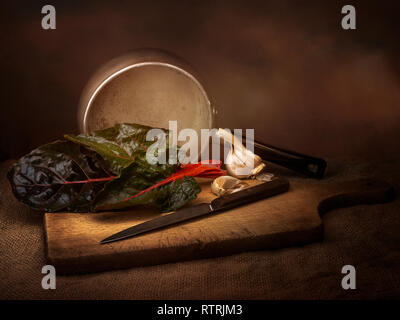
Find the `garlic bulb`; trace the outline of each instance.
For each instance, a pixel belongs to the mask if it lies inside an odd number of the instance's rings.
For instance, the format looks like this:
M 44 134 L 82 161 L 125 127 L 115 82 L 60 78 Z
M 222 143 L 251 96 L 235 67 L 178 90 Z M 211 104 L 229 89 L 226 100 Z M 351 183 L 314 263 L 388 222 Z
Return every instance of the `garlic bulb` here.
M 236 192 L 248 186 L 248 184 L 238 179 L 231 176 L 220 176 L 213 181 L 211 185 L 211 191 L 215 194 L 219 196 L 231 193 Z
M 255 175 L 259 173 L 264 169 L 265 165 L 260 157 L 249 150 L 245 148 L 241 141 L 230 132 L 226 130 L 219 128 L 218 133 L 219 136 L 229 143 L 231 143 L 232 147 L 225 160 L 225 162 L 228 173 L 234 177 L 242 179 L 248 178 Z

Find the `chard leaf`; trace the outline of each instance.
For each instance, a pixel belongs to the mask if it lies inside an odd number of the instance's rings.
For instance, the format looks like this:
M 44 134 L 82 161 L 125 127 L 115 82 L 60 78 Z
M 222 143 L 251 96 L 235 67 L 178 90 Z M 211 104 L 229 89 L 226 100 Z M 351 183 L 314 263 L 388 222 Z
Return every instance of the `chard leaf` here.
M 180 164 L 149 164 L 146 159 L 147 148 L 155 142 L 146 140 L 146 136 L 151 127 L 134 124 L 119 124 L 111 128 L 94 132 L 91 134 L 65 135 L 66 141 L 58 141 L 37 148 L 14 164 L 8 173 L 8 177 L 14 194 L 17 199 L 34 209 L 52 212 L 64 210 L 78 212 L 120 209 L 142 204 L 157 205 L 162 211 L 169 211 L 178 209 L 196 196 L 200 192 L 200 188 L 193 177 L 176 176 L 176 181 L 156 187 L 150 191 L 145 190 L 173 175 L 179 168 Z M 154 149 L 156 154 L 169 151 Z M 142 190 L 144 193 L 128 199 Z M 167 140 L 169 133 L 164 130 Z
M 181 179 L 173 181 L 166 185 L 159 187 L 157 199 L 157 204 L 160 208 L 162 212 L 175 211 L 183 206 L 191 200 L 195 199 L 200 192 L 201 192 L 201 188 L 192 176 L 186 176 Z M 128 200 L 133 202 L 135 198 Z M 165 195 L 161 196 L 162 192 Z M 139 199 L 142 195 L 138 196 Z
M 137 124 L 125 124 L 118 124 L 112 127 L 103 130 L 95 131 L 89 134 L 84 134 L 76 135 L 68 134 L 63 137 L 71 141 L 88 147 L 96 152 L 108 163 L 110 170 L 113 174 L 119 175 L 123 169 L 127 167 L 137 159 L 142 160 L 146 160 L 146 154 L 148 147 L 152 145 L 155 142 L 146 140 L 146 136 L 149 130 L 154 128 Z M 164 130 L 166 137 L 168 137 L 168 132 Z
M 11 185 L 15 197 L 20 201 L 34 209 L 52 212 L 61 210 L 72 211 L 89 211 L 97 194 L 104 186 L 104 184 L 114 178 L 104 167 L 102 161 L 97 154 L 78 145 L 68 141 L 56 141 L 56 142 L 41 146 L 22 158 L 12 166 L 7 175 Z
M 191 200 L 196 198 L 201 189 L 193 177 L 187 176 L 156 188 L 131 199 L 131 195 L 143 190 L 143 185 L 152 186 L 142 181 L 137 181 L 133 178 L 125 178 L 124 174 L 119 181 L 112 182 L 108 183 L 106 189 L 100 193 L 100 197 L 96 201 L 95 209 L 102 210 L 121 209 L 138 205 L 151 205 L 159 207 L 162 212 L 174 211 L 183 206 Z

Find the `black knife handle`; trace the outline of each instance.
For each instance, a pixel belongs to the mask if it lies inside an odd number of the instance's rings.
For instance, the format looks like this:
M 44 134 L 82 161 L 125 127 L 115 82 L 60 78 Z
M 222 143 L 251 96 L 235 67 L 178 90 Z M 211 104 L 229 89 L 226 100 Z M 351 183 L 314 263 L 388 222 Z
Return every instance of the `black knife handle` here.
M 260 156 L 264 160 L 284 167 L 306 175 L 310 177 L 319 179 L 323 177 L 326 169 L 327 165 L 326 161 L 320 158 L 315 157 L 307 155 L 292 151 L 287 150 L 256 141 L 254 143 L 254 153 Z
M 213 211 L 224 210 L 229 209 L 252 202 L 253 202 L 276 195 L 285 192 L 289 189 L 289 181 L 285 179 L 281 178 L 276 178 L 274 180 L 257 185 L 253 187 L 250 187 L 234 193 L 222 196 L 213 200 L 211 204 Z

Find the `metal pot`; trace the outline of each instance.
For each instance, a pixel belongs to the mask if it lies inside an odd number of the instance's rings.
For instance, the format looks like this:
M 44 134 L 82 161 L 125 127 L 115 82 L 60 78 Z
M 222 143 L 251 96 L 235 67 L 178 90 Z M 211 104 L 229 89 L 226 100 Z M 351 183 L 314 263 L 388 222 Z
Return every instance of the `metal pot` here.
M 190 65 L 182 59 L 164 51 L 152 49 L 141 49 L 111 61 L 97 71 L 92 77 L 85 88 L 80 99 L 79 116 L 79 125 L 81 132 L 86 133 L 112 126 L 117 123 L 137 123 L 154 127 L 168 128 L 168 120 L 178 120 L 178 130 L 184 128 L 191 128 L 196 130 L 200 137 L 200 129 L 214 127 L 216 110 L 212 107 L 206 92 L 198 79 L 198 75 Z

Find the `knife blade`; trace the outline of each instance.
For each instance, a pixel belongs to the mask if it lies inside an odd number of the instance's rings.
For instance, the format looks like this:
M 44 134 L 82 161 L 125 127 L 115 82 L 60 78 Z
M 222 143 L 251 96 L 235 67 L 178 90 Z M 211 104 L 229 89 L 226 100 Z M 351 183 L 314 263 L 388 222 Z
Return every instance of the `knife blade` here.
M 99 244 L 105 244 L 129 238 L 151 231 L 170 226 L 182 222 L 193 219 L 213 213 L 234 208 L 248 203 L 253 202 L 279 194 L 285 192 L 289 189 L 289 183 L 286 179 L 280 178 L 273 179 L 274 180 L 241 190 L 237 192 L 219 197 L 211 201 L 211 203 L 204 203 L 192 207 L 181 209 L 172 213 L 152 219 L 143 223 L 138 224 L 114 234 L 102 240 Z

